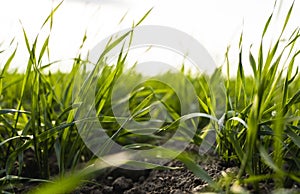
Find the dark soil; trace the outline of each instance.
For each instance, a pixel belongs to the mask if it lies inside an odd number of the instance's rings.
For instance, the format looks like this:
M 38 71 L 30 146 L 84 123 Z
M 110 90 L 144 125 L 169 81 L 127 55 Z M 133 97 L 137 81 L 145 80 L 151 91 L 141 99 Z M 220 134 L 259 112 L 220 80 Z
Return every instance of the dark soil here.
M 206 182 L 197 177 L 180 162 L 175 160 L 166 164 L 167 166 L 180 168 L 175 170 L 167 169 L 169 170 L 145 170 L 141 171 L 127 170 L 119 168 L 110 169 L 104 173 L 101 173 L 93 179 L 77 188 L 71 193 L 76 194 L 86 193 L 99 194 L 135 194 L 158 193 L 169 193 L 173 194 L 196 193 L 208 192 L 212 190 Z M 208 155 L 195 158 L 198 163 L 214 180 L 218 180 L 222 176 L 222 172 L 231 173 L 236 174 L 239 169 L 233 164 L 226 163 L 215 155 Z M 25 193 L 38 185 L 35 183 L 26 183 L 20 184 L 18 188 L 14 188 L 11 192 L 18 193 Z M 36 171 L 32 160 L 28 157 L 28 162 L 27 166 L 24 170 L 23 176 L 37 176 L 33 173 Z M 260 184 L 260 193 L 270 193 L 274 188 L 274 184 L 271 182 Z M 300 185 L 295 184 L 292 186 L 294 190 L 289 190 L 283 193 L 300 193 Z M 53 173 L 57 173 L 57 166 L 53 160 Z M 252 193 L 253 188 L 250 184 L 244 187 Z M 190 148 L 189 151 L 195 150 L 195 148 Z M 31 152 L 27 155 L 30 156 Z
M 213 191 L 213 189 L 204 181 L 200 178 L 196 176 L 184 166 L 184 164 L 174 159 L 165 166 L 180 168 L 175 170 L 158 170 L 132 171 L 119 168 L 113 170 L 104 176 L 100 176 L 93 180 L 94 183 L 84 185 L 72 193 L 77 194 L 85 193 L 104 194 L 160 194 L 170 193 L 171 194 L 194 194 Z M 209 155 L 194 157 L 195 161 L 217 182 L 222 176 L 222 171 L 226 173 L 226 174 L 237 175 L 239 169 L 237 165 L 233 163 L 228 163 L 217 156 L 210 153 Z M 264 182 L 259 185 L 259 193 L 271 193 L 274 189 L 274 182 Z M 295 183 L 291 189 L 284 190 L 278 193 L 291 194 L 300 194 L 300 185 Z M 197 155 L 198 151 L 198 146 L 191 146 L 186 150 L 192 154 Z M 254 187 L 250 184 L 243 187 L 251 193 L 254 193 Z
M 181 167 L 181 169 L 171 170 L 162 170 L 140 171 L 133 171 L 121 169 L 116 169 L 104 177 L 99 177 L 96 179 L 92 180 L 94 183 L 84 185 L 72 193 L 77 194 L 87 193 L 102 194 L 163 194 L 167 193 L 174 194 L 195 194 L 207 192 L 212 192 L 213 190 L 207 183 L 198 177 L 197 177 L 180 162 L 175 160 L 167 164 L 171 167 Z M 237 166 L 231 165 L 229 166 L 216 156 L 204 156 L 198 163 L 216 182 L 222 175 L 222 170 L 228 174 L 232 173 L 236 175 L 239 170 Z M 259 193 L 271 193 L 274 189 L 274 184 L 271 182 L 267 182 L 259 184 Z M 292 189 L 283 190 L 281 193 L 288 194 L 300 194 L 300 185 L 295 184 Z M 247 185 L 244 189 L 249 191 L 249 193 L 255 193 L 252 185 Z
M 158 193 L 171 193 L 175 194 L 201 192 L 210 190 L 208 184 L 199 178 L 195 176 L 192 172 L 185 168 L 181 162 L 175 160 L 167 164 L 167 165 L 171 167 L 181 167 L 180 169 L 172 170 L 155 170 L 135 171 L 120 169 L 116 169 L 104 177 L 99 177 L 91 181 L 100 184 L 98 185 L 93 183 L 85 185 L 73 192 L 74 194 L 85 193 L 89 193 L 120 194 L 122 193 L 127 194 L 135 194 Z M 220 175 L 222 170 L 226 170 L 227 168 L 223 166 L 221 160 L 210 157 L 199 163 L 208 173 L 211 176 L 215 179 Z

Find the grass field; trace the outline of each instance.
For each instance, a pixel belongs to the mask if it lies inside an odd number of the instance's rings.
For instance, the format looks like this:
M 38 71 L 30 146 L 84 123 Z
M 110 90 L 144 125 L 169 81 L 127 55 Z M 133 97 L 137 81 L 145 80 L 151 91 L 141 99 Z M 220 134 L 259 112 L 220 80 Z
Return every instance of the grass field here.
M 133 70 L 125 71 L 127 53 L 121 52 L 115 66 L 109 66 L 105 61 L 105 53 L 123 41 L 130 33 L 112 40 L 95 66 L 94 73 L 83 71 L 87 61 L 79 55 L 74 58 L 73 68 L 69 73 L 51 72 L 48 69 L 51 63 L 44 64 L 43 60 L 49 50 L 50 33 L 46 39 L 42 40 L 37 36 L 34 42 L 29 42 L 24 29 L 24 37 L 30 57 L 23 62 L 27 64 L 26 72 L 22 73 L 13 72 L 9 67 L 15 56 L 15 52 L 1 65 L 0 78 L 0 190 L 7 193 L 13 192 L 15 187 L 31 182 L 50 182 L 42 186 L 43 193 L 54 193 L 69 192 L 100 170 L 109 166 L 102 159 L 116 160 L 114 165 L 135 164 L 130 158 L 120 161 L 121 154 L 105 155 L 99 159 L 85 144 L 77 126 L 85 127 L 78 118 L 78 110 L 85 110 L 83 101 L 88 97 L 90 88 L 96 87 L 92 105 L 96 111 L 94 119 L 101 124 L 106 134 L 119 144 L 130 149 L 143 150 L 157 147 L 172 137 L 179 127 L 183 133 L 181 141 L 201 145 L 207 131 L 213 129 L 216 134 L 215 151 L 228 163 L 236 163 L 240 170 L 234 175 L 225 175 L 216 181 L 211 179 L 201 167 L 193 161 L 191 156 L 184 152 L 175 157 L 181 161 L 193 172 L 211 185 L 213 191 L 233 192 L 234 187 L 240 188 L 250 184 L 258 191 L 260 182 L 274 181 L 276 188 L 288 188 L 295 183 L 300 183 L 300 77 L 298 70 L 299 64 L 294 64 L 300 52 L 295 46 L 300 36 L 299 27 L 285 40 L 281 40 L 292 11 L 292 6 L 288 13 L 281 33 L 275 40 L 273 45 L 264 45 L 263 41 L 273 18 L 271 14 L 262 30 L 261 44 L 256 57 L 250 51 L 247 56 L 253 71 L 251 75 L 245 75 L 242 59 L 243 53 L 243 34 L 239 42 L 240 52 L 235 54 L 240 60 L 236 77 L 230 77 L 231 65 L 229 60 L 212 75 L 193 75 L 182 67 L 181 72 L 161 75 L 160 79 L 172 82 L 176 89 L 185 92 L 188 87 L 186 80 L 193 86 L 196 95 L 188 95 L 191 101 L 196 98 L 196 105 L 200 107 L 198 112 L 181 111 L 189 104 L 180 104 L 180 96 L 170 87 L 162 82 L 150 81 L 143 82 L 128 95 L 125 89 L 144 78 Z M 145 135 L 129 125 L 120 125 L 118 121 L 128 122 L 132 120 L 137 122 L 152 121 L 150 117 L 156 117 L 156 123 L 149 127 L 152 133 Z M 28 170 L 28 150 L 32 150 L 32 159 L 37 167 L 35 177 L 26 177 L 26 167 Z M 160 149 L 164 158 L 172 158 L 177 154 L 171 149 Z M 52 174 L 50 165 L 52 157 L 57 160 L 58 171 Z M 55 8 L 43 25 L 43 28 L 52 28 L 52 18 Z M 126 116 L 126 110 L 122 110 L 124 102 L 129 102 L 130 118 Z M 121 77 L 126 78 L 126 87 L 115 82 Z M 109 144 L 101 147 L 103 153 L 109 152 Z M 146 162 L 140 165 L 151 167 L 160 167 Z M 118 91 L 118 98 L 113 99 L 113 91 Z M 222 74 L 222 68 L 227 68 L 227 74 Z M 119 115 L 114 115 L 114 110 L 118 110 Z M 37 49 L 37 44 L 42 44 L 41 48 Z M 8 54 L 4 49 L 0 54 Z M 163 109 L 157 108 L 158 103 Z

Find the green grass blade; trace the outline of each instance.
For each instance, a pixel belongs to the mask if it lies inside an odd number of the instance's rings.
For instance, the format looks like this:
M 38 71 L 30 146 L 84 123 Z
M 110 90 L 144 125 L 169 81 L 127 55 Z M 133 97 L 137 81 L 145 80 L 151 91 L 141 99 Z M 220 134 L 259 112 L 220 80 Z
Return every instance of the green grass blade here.
M 30 112 L 29 111 L 25 111 L 14 109 L 1 109 L 0 111 L 0 115 L 4 114 L 15 113 L 19 113 L 30 114 Z
M 15 56 L 17 50 L 17 46 L 15 49 L 8 59 L 4 65 L 4 66 L 0 75 L 1 76 L 2 76 L 6 73 L 9 68 L 10 65 Z
M 147 11 L 145 15 L 140 19 L 134 27 L 135 27 L 141 24 L 144 20 L 150 13 L 153 9 L 152 7 L 151 9 Z
M 265 24 L 262 35 L 262 40 L 265 35 L 268 29 L 273 16 L 273 12 L 269 17 L 266 23 Z
M 282 174 L 283 174 L 282 170 L 276 165 L 269 155 L 266 150 L 263 146 L 260 146 L 259 149 L 260 155 L 265 163 L 277 173 Z
M 291 130 L 292 129 L 287 128 L 286 133 L 287 131 L 287 134 L 295 144 L 296 145 L 297 145 L 299 149 L 300 147 L 300 136 Z
M 42 28 L 47 24 L 49 20 L 51 20 L 50 24 L 50 28 L 52 28 L 52 21 L 54 13 L 55 13 L 62 4 L 64 1 L 65 0 L 62 0 L 51 12 L 45 20 L 44 23 L 43 23 L 41 28 Z
M 38 64 L 40 64 L 42 59 L 42 57 L 43 57 L 45 52 L 48 47 L 49 41 L 50 36 L 48 36 L 45 41 L 40 52 L 38 60 Z
M 250 50 L 249 55 L 249 59 L 251 67 L 253 72 L 254 78 L 258 79 L 257 78 L 257 70 L 256 65 L 257 67 L 256 62 Z
M 288 23 L 293 9 L 295 1 L 293 1 L 292 5 L 291 5 L 289 10 L 287 14 L 285 20 L 283 28 L 282 26 L 282 31 L 280 36 L 282 36 L 282 34 L 283 34 Z

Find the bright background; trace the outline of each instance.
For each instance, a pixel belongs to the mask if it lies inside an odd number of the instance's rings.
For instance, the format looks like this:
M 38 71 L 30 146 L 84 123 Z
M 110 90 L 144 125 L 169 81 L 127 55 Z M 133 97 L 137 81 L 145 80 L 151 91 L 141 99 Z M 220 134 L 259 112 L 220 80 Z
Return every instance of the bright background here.
M 54 16 L 54 24 L 50 42 L 50 61 L 61 59 L 64 60 L 53 69 L 67 70 L 71 67 L 71 63 L 67 59 L 72 58 L 76 56 L 84 34 L 86 30 L 88 39 L 84 50 L 90 50 L 100 41 L 113 33 L 126 28 L 131 27 L 133 21 L 137 22 L 150 8 L 154 7 L 151 13 L 142 24 L 162 25 L 176 28 L 189 34 L 198 40 L 209 52 L 215 61 L 217 65 L 223 65 L 226 48 L 230 45 L 231 49 L 230 59 L 232 62 L 232 70 L 236 67 L 238 53 L 237 49 L 240 34 L 243 29 L 244 35 L 244 44 L 245 48 L 249 48 L 252 43 L 254 44 L 252 49 L 255 55 L 259 43 L 264 24 L 274 8 L 274 0 L 180 0 L 65 0 Z M 33 42 L 36 35 L 40 32 L 40 28 L 43 22 L 50 12 L 60 1 L 55 0 L 51 1 L 47 0 L 9 0 L 11 1 L 0 1 L 0 50 L 6 50 L 8 51 L 0 54 L 1 65 L 9 55 L 11 50 L 15 48 L 16 43 L 9 47 L 10 41 L 15 37 L 18 44 L 18 50 L 16 58 L 13 62 L 12 67 L 24 70 L 27 64 L 24 60 L 28 58 L 22 32 L 22 24 L 25 29 L 31 42 Z M 265 42 L 267 46 L 273 40 L 284 22 L 284 18 L 293 0 L 280 0 L 275 8 L 275 20 L 272 24 L 273 28 L 270 29 L 270 33 Z M 300 1 L 296 1 L 287 32 L 291 33 L 295 28 L 300 26 Z M 48 33 L 44 31 L 41 35 L 41 41 L 44 35 Z M 125 19 L 120 23 L 118 22 L 126 14 Z M 246 66 L 246 70 L 251 69 Z

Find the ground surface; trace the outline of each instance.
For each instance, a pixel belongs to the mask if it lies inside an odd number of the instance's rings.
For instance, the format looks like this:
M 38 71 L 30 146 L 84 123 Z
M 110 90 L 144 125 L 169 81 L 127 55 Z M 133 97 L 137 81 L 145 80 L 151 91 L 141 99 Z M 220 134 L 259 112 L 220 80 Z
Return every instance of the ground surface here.
M 163 193 L 179 194 L 190 193 L 196 194 L 198 193 L 211 191 L 211 189 L 206 182 L 197 177 L 180 162 L 175 160 L 166 164 L 167 166 L 180 168 L 175 170 L 153 170 L 135 171 L 125 170 L 121 168 L 114 168 L 99 174 L 95 178 L 75 189 L 72 194 L 90 193 L 93 194 L 130 194 Z M 222 175 L 222 171 L 227 173 L 237 173 L 238 167 L 233 164 L 226 163 L 221 159 L 214 155 L 207 155 L 195 158 L 200 166 L 215 180 L 219 179 Z M 25 193 L 33 188 L 38 184 L 34 183 L 26 183 L 21 185 L 12 191 L 16 193 Z M 274 184 L 271 182 L 260 184 L 261 193 L 270 193 L 274 188 Z M 300 193 L 300 184 L 294 184 L 293 188 L 279 193 L 289 194 Z M 30 176 L 36 176 L 34 168 L 35 164 L 31 164 L 30 169 L 25 169 L 25 173 Z M 245 188 L 252 193 L 253 189 L 250 184 Z M 188 150 L 191 152 L 195 151 L 195 147 Z M 29 165 L 32 163 L 27 161 Z M 26 177 L 26 174 L 22 175 Z
M 132 171 L 120 169 L 116 169 L 104 177 L 99 177 L 93 180 L 93 182 L 101 183 L 98 185 L 93 183 L 83 186 L 79 189 L 73 192 L 76 193 L 102 193 L 113 194 L 117 193 L 132 194 L 159 193 L 171 193 L 175 194 L 186 193 L 193 193 L 201 191 L 209 190 L 208 185 L 204 181 L 197 177 L 190 171 L 184 167 L 182 163 L 177 161 L 173 161 L 169 163 L 168 162 L 168 166 L 176 167 L 180 167 L 180 169 L 172 170 L 163 170 L 141 171 Z M 220 175 L 222 170 L 226 170 L 227 168 L 223 166 L 220 160 L 210 158 L 204 161 L 200 162 L 201 166 L 213 177 L 216 178 Z
M 122 169 L 115 169 L 108 173 L 104 176 L 100 176 L 93 180 L 94 183 L 84 185 L 72 193 L 76 194 L 87 193 L 102 194 L 146 194 L 150 193 L 159 194 L 164 194 L 168 193 L 173 194 L 197 194 L 205 192 L 211 192 L 212 190 L 207 183 L 196 176 L 189 170 L 181 162 L 174 160 L 165 165 L 172 167 L 178 167 L 181 169 L 172 170 L 130 171 Z M 198 147 L 194 145 L 188 147 L 187 151 L 193 155 L 195 160 L 215 181 L 219 181 L 222 176 L 222 171 L 229 175 L 230 174 L 234 176 L 237 175 L 239 169 L 237 165 L 233 163 L 228 163 L 216 155 L 211 153 L 203 156 L 199 156 L 198 151 Z M 269 182 L 264 182 L 259 185 L 259 193 L 272 193 L 274 190 L 274 184 L 271 179 Z M 300 194 L 300 184 L 294 183 L 291 187 L 293 188 L 280 191 L 276 194 Z M 245 185 L 244 188 L 248 193 L 255 193 L 252 185 Z

